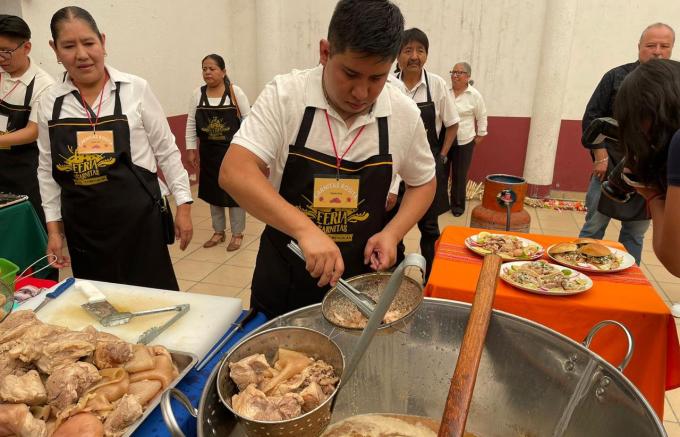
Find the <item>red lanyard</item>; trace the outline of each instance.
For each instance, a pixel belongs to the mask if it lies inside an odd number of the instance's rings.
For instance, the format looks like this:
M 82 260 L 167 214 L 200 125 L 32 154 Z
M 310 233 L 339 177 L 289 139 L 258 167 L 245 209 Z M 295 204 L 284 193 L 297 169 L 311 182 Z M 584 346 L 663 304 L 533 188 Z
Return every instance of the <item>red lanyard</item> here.
M 81 102 L 87 116 L 89 124 L 93 129 L 93 133 L 95 133 L 102 105 L 103 95 L 109 77 L 107 72 L 105 76 L 105 83 L 101 91 L 99 100 L 99 104 L 94 123 L 92 121 L 91 115 L 87 105 L 79 88 L 77 87 L 81 97 Z
M 16 89 L 19 84 L 20 80 L 19 82 L 18 78 L 15 84 L 10 90 L 10 91 L 5 94 L 2 98 L 0 98 L 1 101 L 5 101 L 6 98 Z M 1 74 L 0 77 L 0 84 L 1 86 L 2 79 Z
M 339 176 L 339 172 L 342 160 L 352 147 L 355 143 L 363 131 L 366 125 L 363 125 L 348 147 L 341 156 L 338 156 L 338 153 L 332 129 L 330 124 L 330 120 L 327 111 L 325 111 L 325 116 L 327 123 L 331 139 L 332 144 L 336 159 L 336 172 Z

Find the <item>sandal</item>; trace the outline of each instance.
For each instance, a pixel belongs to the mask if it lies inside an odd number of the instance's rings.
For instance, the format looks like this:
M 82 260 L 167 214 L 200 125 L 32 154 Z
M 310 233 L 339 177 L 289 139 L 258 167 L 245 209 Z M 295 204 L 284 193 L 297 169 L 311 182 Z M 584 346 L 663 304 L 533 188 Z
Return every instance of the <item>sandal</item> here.
M 211 238 L 203 244 L 204 249 L 205 248 L 210 248 L 215 246 L 221 243 L 225 242 L 226 238 L 225 232 L 215 232 Z
M 243 235 L 241 234 L 235 234 L 233 235 L 232 235 L 231 239 L 227 247 L 227 251 L 234 251 L 238 250 L 241 246 L 243 239 Z

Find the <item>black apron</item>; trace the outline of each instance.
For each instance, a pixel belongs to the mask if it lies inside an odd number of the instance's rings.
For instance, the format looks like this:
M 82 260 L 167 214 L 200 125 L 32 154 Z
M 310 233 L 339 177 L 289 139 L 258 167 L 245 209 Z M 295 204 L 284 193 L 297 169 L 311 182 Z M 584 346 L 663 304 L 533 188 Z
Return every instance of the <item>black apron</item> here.
M 77 154 L 77 131 L 91 132 L 93 128 L 87 118 L 59 118 L 65 96 L 58 97 L 54 104 L 52 118 L 48 123 L 53 164 L 53 178 L 61 187 L 61 210 L 74 276 L 80 278 L 156 288 L 175 290 L 179 289 L 174 273 L 167 246 L 164 242 L 160 212 L 129 166 L 124 163 L 127 158 L 132 166 L 130 154 L 130 135 L 127 117 L 122 113 L 119 92 L 121 83 L 116 83 L 114 115 L 99 118 L 96 124 L 98 132 L 113 131 L 114 153 Z M 156 174 L 137 166 L 137 172 L 150 190 L 160 197 L 160 189 Z M 80 103 L 81 97 L 76 90 L 71 93 Z M 96 116 L 88 105 L 91 118 L 95 120 Z
M 336 158 L 305 147 L 316 109 L 307 107 L 295 143 L 289 146 L 289 153 L 283 172 L 279 193 L 284 199 L 301 210 L 318 226 L 336 242 L 341 251 L 345 267 L 343 277 L 347 278 L 371 271 L 363 262 L 365 245 L 369 238 L 383 229 L 386 222 L 385 202 L 392 175 L 392 158 L 389 152 L 387 119 L 383 117 L 377 119 L 379 134 L 377 154 L 361 162 L 341 161 L 340 176 L 359 176 L 359 205 L 357 210 L 323 208 L 315 209 L 312 205 L 314 181 L 314 175 L 336 175 Z M 318 278 L 312 278 L 305 268 L 305 264 L 285 246 L 292 238 L 267 225 L 262 234 L 251 288 L 252 292 L 251 306 L 273 317 L 321 301 L 330 287 L 317 287 Z
M 6 192 L 27 195 L 41 222 L 45 227 L 45 218 L 41 203 L 41 199 L 37 175 L 38 161 L 38 151 L 37 142 L 20 145 L 14 145 L 7 149 L 0 149 L 0 192 Z M 0 100 L 0 115 L 8 117 L 7 132 L 11 132 L 25 128 L 28 124 L 31 107 L 30 103 L 34 87 L 35 77 L 27 87 L 23 105 L 14 105 Z
M 196 134 L 200 141 L 199 149 L 200 163 L 200 176 L 198 197 L 212 205 L 224 207 L 238 207 L 237 202 L 219 186 L 218 181 L 220 167 L 234 135 L 241 125 L 236 104 L 232 101 L 228 106 L 224 104 L 231 85 L 227 83 L 220 103 L 216 106 L 210 106 L 206 91 L 207 86 L 201 87 L 201 98 L 197 107 L 195 116 L 196 126 Z
M 441 131 L 442 135 L 438 138 L 436 126 L 436 111 L 434 102 L 432 100 L 427 73 L 425 70 L 425 77 L 427 96 L 427 102 L 417 103 L 426 132 L 431 151 L 435 160 L 436 178 L 437 186 L 435 196 L 428 212 L 427 216 L 431 214 L 439 215 L 449 211 L 448 188 L 448 171 L 446 165 L 442 164 L 439 156 L 441 151 L 446 128 L 442 126 Z M 399 191 L 402 196 L 405 188 L 402 183 Z

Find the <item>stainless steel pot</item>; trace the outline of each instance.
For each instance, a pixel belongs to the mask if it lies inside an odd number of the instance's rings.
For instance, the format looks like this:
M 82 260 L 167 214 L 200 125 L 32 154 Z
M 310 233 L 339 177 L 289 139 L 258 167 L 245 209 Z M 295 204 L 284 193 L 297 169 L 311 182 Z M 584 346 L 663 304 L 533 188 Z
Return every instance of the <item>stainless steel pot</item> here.
M 662 424 L 645 399 L 621 372 L 585 347 L 558 333 L 534 322 L 501 311 L 493 311 L 468 420 L 468 430 L 480 437 L 537 436 L 572 437 L 595 436 L 666 436 Z M 416 313 L 398 330 L 378 332 L 355 373 L 338 396 L 333 415 L 333 422 L 361 413 L 396 413 L 441 418 L 450 382 L 470 308 L 466 303 L 426 298 Z M 216 387 L 218 365 L 210 376 L 202 394 L 198 409 L 194 409 L 185 398 L 186 404 L 198 418 L 197 436 L 245 436 L 232 414 L 221 404 Z M 258 331 L 279 326 L 307 327 L 326 334 L 336 342 L 346 356 L 350 353 L 359 335 L 358 331 L 340 330 L 325 320 L 318 304 L 283 315 L 262 326 Z M 183 398 L 178 390 L 165 393 L 162 404 L 164 417 L 174 436 L 182 435 L 174 420 L 170 406 L 170 397 Z M 597 325 L 588 337 L 588 342 L 601 326 Z

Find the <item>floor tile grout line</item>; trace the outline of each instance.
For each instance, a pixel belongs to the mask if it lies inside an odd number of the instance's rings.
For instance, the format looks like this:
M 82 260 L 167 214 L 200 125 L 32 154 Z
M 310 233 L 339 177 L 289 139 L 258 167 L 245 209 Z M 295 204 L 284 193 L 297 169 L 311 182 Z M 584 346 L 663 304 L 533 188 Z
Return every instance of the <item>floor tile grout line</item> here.
M 666 400 L 673 416 L 675 419 L 675 423 L 679 423 L 679 419 L 675 412 L 675 409 L 670 401 L 670 399 L 668 399 L 667 395 L 663 395 Z

